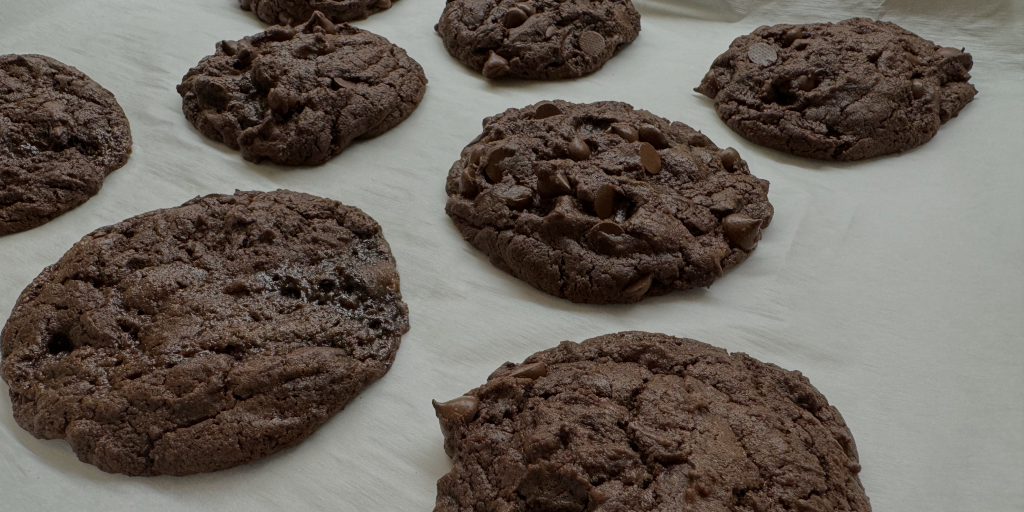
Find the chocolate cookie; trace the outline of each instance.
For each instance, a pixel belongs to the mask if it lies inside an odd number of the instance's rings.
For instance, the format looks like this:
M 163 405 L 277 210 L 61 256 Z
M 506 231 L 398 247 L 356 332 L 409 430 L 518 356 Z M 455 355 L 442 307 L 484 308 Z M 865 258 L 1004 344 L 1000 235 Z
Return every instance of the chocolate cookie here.
M 453 470 L 439 480 L 435 512 L 512 511 L 554 512 L 611 511 L 871 511 L 871 506 L 857 475 L 860 470 L 854 439 L 839 412 L 801 374 L 689 339 L 642 332 L 628 332 L 597 337 L 579 344 L 568 341 L 532 356 L 519 366 L 508 362 L 489 377 L 486 384 L 453 401 L 434 404 L 444 433 L 446 453 L 453 458 Z
M 39 55 L 0 55 L 0 235 L 23 231 L 43 224 L 83 203 L 99 191 L 106 176 L 126 163 L 132 147 L 129 123 L 113 95 L 80 71 L 51 58 Z
M 576 77 L 596 71 L 615 55 L 622 46 L 635 40 L 640 30 L 640 15 L 629 0 L 524 0 L 520 2 L 497 2 L 493 0 L 449 0 L 435 29 L 440 34 L 449 53 L 474 70 L 480 70 L 485 77 L 492 79 L 504 77 L 547 80 Z
M 295 21 L 299 22 L 309 19 L 315 11 L 321 11 L 329 21 L 337 23 L 363 19 L 379 11 L 389 9 L 392 5 L 392 0 L 239 0 L 240 7 L 245 10 L 250 10 L 259 18 L 266 23 L 275 24 L 279 23 L 290 25 Z
M 729 127 L 752 142 L 799 156 L 828 160 L 858 160 L 905 151 L 929 141 L 943 123 L 956 116 L 978 92 L 969 82 L 972 56 L 957 49 L 940 47 L 892 23 L 859 18 L 837 23 L 765 26 L 733 41 L 728 51 L 718 57 L 696 91 L 714 99 L 717 112 Z
M 206 57 L 186 74 L 177 89 L 182 98 L 184 115 L 205 135 L 242 152 L 243 158 L 255 162 L 266 160 L 283 165 L 317 165 L 339 153 L 355 139 L 375 137 L 397 125 L 411 114 L 423 97 L 427 81 L 421 67 L 402 50 L 382 37 L 345 24 L 335 25 L 318 12 L 300 27 L 274 26 L 261 33 L 235 41 L 220 41 L 214 55 Z
M 681 123 L 669 121 L 620 102 L 580 104 L 557 101 L 540 103 L 485 119 L 483 133 L 467 146 L 450 170 L 446 186 L 449 198 L 446 209 L 465 239 L 488 255 L 494 265 L 552 295 L 586 303 L 627 303 L 677 290 L 709 286 L 723 271 L 744 261 L 756 246 L 774 211 L 767 199 L 769 182 L 753 177 L 735 149 L 720 149 L 702 134 Z
M 67 440 L 81 460 L 106 471 L 131 475 L 188 474 L 220 470 L 248 462 L 298 444 L 363 389 L 388 371 L 409 325 L 393 257 L 377 223 L 357 208 L 302 193 L 279 191 L 212 195 L 194 199 L 179 207 L 146 213 L 88 234 L 55 264 L 45 269 L 21 295 L 0 337 L 0 374 L 8 384 L 17 423 L 38 438 Z

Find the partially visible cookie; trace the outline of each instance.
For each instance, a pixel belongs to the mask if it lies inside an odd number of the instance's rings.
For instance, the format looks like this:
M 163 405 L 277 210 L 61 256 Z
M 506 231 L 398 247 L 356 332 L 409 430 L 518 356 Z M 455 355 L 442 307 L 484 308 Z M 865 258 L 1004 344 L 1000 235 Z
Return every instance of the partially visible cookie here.
M 892 23 L 859 18 L 836 23 L 764 26 L 733 41 L 729 50 L 718 57 L 696 91 L 714 99 L 717 112 L 729 127 L 752 142 L 799 156 L 828 160 L 859 160 L 908 150 L 929 141 L 943 123 L 956 116 L 978 93 L 969 82 L 972 56 L 957 49 L 938 46 Z
M 395 261 L 377 223 L 357 208 L 306 194 L 278 191 L 210 195 L 192 200 L 179 207 L 145 213 L 86 235 L 55 264 L 48 267 L 23 291 L 0 337 L 0 375 L 9 386 L 14 416 L 20 426 L 40 439 L 66 439 L 80 459 L 105 471 L 135 475 L 181 475 L 225 469 L 257 459 L 298 444 L 363 389 L 388 371 L 408 325 L 408 309 L 401 299 Z
M 83 203 L 99 191 L 106 176 L 126 163 L 133 146 L 129 123 L 113 94 L 76 69 L 45 55 L 0 55 L 0 235 L 27 230 L 45 223 Z
M 445 189 L 449 197 L 446 210 L 465 239 L 488 255 L 493 264 L 549 294 L 584 303 L 629 303 L 675 290 L 710 286 L 724 271 L 744 261 L 755 248 L 774 211 L 767 198 L 769 182 L 754 177 L 734 148 L 720 149 L 705 136 L 690 127 L 617 102 L 576 104 L 558 100 L 507 111 L 484 120 L 484 132 L 468 145 L 450 170 Z
M 799 373 L 692 340 L 642 332 L 626 332 L 593 338 L 579 344 L 568 341 L 527 358 L 523 364 L 506 363 L 489 377 L 487 383 L 452 401 L 434 404 L 454 468 L 438 481 L 435 512 L 516 511 L 557 512 L 610 511 L 622 512 L 715 511 L 871 511 L 870 503 L 857 475 L 861 469 L 854 439 L 838 410 Z
M 255 162 L 266 160 L 282 165 L 318 165 L 338 154 L 354 140 L 375 137 L 394 127 L 407 118 L 418 105 L 425 92 L 427 80 L 420 65 L 399 48 L 384 38 L 346 24 L 335 25 L 318 12 L 300 27 L 274 26 L 261 33 L 235 41 L 220 42 L 214 55 L 206 57 L 186 74 L 177 90 L 182 97 L 185 116 L 204 135 L 241 151 L 243 158 Z
M 500 2 L 493 0 L 449 0 L 435 29 L 440 34 L 449 53 L 469 67 L 494 80 L 501 77 L 547 80 L 577 77 L 596 71 L 615 55 L 622 46 L 635 40 L 640 30 L 640 15 L 629 0 L 531 0 Z
M 238 0 L 242 9 L 251 11 L 264 22 L 271 24 L 282 24 L 289 25 L 309 19 L 315 11 L 321 11 L 329 21 L 337 23 L 363 19 L 379 11 L 389 9 L 392 5 L 392 0 Z

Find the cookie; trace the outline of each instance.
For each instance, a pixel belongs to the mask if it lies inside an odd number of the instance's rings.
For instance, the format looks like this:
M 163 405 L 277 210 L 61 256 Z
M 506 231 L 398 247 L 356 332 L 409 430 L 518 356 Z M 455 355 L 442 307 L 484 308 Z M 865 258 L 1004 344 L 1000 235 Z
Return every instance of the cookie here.
M 956 116 L 978 93 L 968 81 L 973 63 L 971 55 L 953 48 L 941 47 L 891 23 L 859 18 L 836 23 L 764 26 L 732 42 L 729 50 L 718 57 L 696 91 L 714 99 L 717 112 L 730 128 L 756 144 L 800 156 L 826 160 L 852 161 L 905 151 L 928 142 L 943 123 Z
M 755 248 L 774 211 L 767 198 L 769 182 L 754 177 L 734 148 L 720 149 L 705 136 L 682 123 L 672 122 L 618 101 L 583 104 L 553 101 L 516 109 L 485 119 L 483 133 L 466 147 L 447 175 L 447 212 L 465 239 L 488 255 L 493 264 L 545 292 L 580 303 L 635 303 L 648 296 L 709 285 L 728 269 L 744 261 Z
M 521 2 L 496 2 L 492 0 L 449 0 L 435 29 L 440 34 L 449 53 L 472 69 L 479 70 L 488 79 L 511 78 L 550 80 L 582 76 L 598 70 L 619 51 L 622 46 L 635 40 L 640 30 L 640 17 L 630 0 L 525 0 Z
M 146 213 L 87 235 L 33 281 L 21 295 L 0 337 L 0 374 L 9 386 L 16 423 L 39 439 L 65 439 L 80 459 L 105 471 L 133 475 L 182 475 L 226 469 L 298 444 L 363 389 L 388 371 L 408 325 L 408 309 L 401 299 L 395 262 L 376 222 L 357 208 L 306 194 L 278 191 L 201 196 L 178 207 Z
M 266 160 L 282 165 L 318 165 L 338 154 L 354 140 L 375 137 L 394 127 L 409 116 L 423 98 L 427 81 L 422 68 L 401 49 L 382 37 L 345 24 L 336 25 L 317 12 L 300 27 L 274 26 L 261 33 L 235 41 L 220 41 L 214 55 L 206 57 L 186 74 L 177 90 L 182 97 L 185 116 L 203 135 L 241 151 L 243 158 L 257 163 Z
M 363 19 L 379 11 L 389 9 L 392 5 L 392 0 L 239 0 L 240 8 L 251 11 L 261 20 L 270 24 L 282 24 L 289 25 L 307 20 L 317 11 L 321 12 L 329 20 L 335 23 L 339 23 Z
M 0 55 L 0 235 L 27 230 L 43 224 L 83 203 L 99 191 L 106 176 L 126 163 L 132 148 L 132 139 L 128 120 L 113 95 L 80 71 L 49 57 L 38 55 Z
M 860 469 L 855 441 L 838 410 L 799 373 L 692 340 L 642 332 L 626 332 L 593 338 L 582 343 L 562 342 L 558 347 L 535 354 L 520 365 L 508 363 L 495 371 L 484 385 L 453 401 L 434 404 L 444 433 L 445 452 L 453 459 L 453 469 L 438 481 L 435 512 L 468 512 L 482 510 L 499 512 L 666 511 L 785 510 L 870 512 L 871 506 L 857 475 Z

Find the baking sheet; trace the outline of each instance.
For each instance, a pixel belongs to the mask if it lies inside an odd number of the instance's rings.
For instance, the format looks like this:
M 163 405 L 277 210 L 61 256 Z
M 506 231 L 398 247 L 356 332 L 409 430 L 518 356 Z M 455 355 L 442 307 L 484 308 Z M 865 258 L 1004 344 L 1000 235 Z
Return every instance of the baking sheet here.
M 0 53 L 42 53 L 77 67 L 115 94 L 132 124 L 135 150 L 127 165 L 108 177 L 101 193 L 74 211 L 31 231 L 0 238 L 0 318 L 5 320 L 21 290 L 86 232 L 155 208 L 175 206 L 200 194 L 284 188 L 326 196 L 362 208 L 379 221 L 398 261 L 412 325 L 392 370 L 300 446 L 244 467 L 191 477 L 133 478 L 105 473 L 78 461 L 65 442 L 37 440 L 14 424 L 8 399 L 0 398 L 0 511 L 101 510 L 260 511 L 264 510 L 427 511 L 433 508 L 436 480 L 451 468 L 429 400 L 453 398 L 480 384 L 502 361 L 515 361 L 561 342 L 634 328 L 691 337 L 802 372 L 841 410 L 856 437 L 864 470 L 860 475 L 875 511 L 1021 511 L 1024 505 L 1024 92 L 1024 6 L 1012 0 L 640 0 L 642 35 L 602 70 L 583 79 L 546 83 L 486 81 L 448 56 L 432 28 L 443 7 L 443 0 L 397 0 L 392 9 L 355 24 L 389 38 L 422 64 L 430 81 L 424 101 L 407 121 L 379 138 L 357 143 L 322 167 L 291 169 L 245 163 L 236 152 L 202 137 L 183 117 L 174 85 L 221 39 L 238 39 L 266 27 L 232 0 L 0 0 Z M 736 146 L 756 176 L 770 180 L 776 216 L 753 257 L 706 290 L 678 293 L 630 306 L 580 306 L 545 295 L 493 267 L 463 240 L 444 213 L 446 172 L 463 147 L 479 132 L 482 117 L 553 97 L 578 102 L 617 99 L 699 128 L 720 146 Z M 750 144 L 721 124 L 708 100 L 691 90 L 732 39 L 763 24 L 840 20 L 854 15 L 886 19 L 946 46 L 964 47 L 975 56 L 974 80 L 980 96 L 928 144 L 904 154 L 849 165 L 798 159 Z

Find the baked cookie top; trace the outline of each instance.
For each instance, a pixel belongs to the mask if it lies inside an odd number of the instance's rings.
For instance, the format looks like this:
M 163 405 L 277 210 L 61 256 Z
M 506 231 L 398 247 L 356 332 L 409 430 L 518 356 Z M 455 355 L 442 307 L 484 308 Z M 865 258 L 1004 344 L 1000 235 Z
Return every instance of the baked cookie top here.
M 83 203 L 99 191 L 106 176 L 126 163 L 133 146 L 129 123 L 113 94 L 76 69 L 45 55 L 0 55 L 0 235 L 23 231 L 45 223 Z
M 626 332 L 592 338 L 582 343 L 562 342 L 558 347 L 535 354 L 519 365 L 506 363 L 489 377 L 487 383 L 450 402 L 435 404 L 453 469 L 439 480 L 435 512 L 592 511 L 772 510 L 836 510 L 870 512 L 871 506 L 857 475 L 860 470 L 855 440 L 839 412 L 801 374 L 692 340 L 642 332 Z
M 938 46 L 892 23 L 858 18 L 836 23 L 764 26 L 733 41 L 728 51 L 718 57 L 696 91 L 714 99 L 717 112 L 729 127 L 752 142 L 799 156 L 828 160 L 858 160 L 904 151 L 928 142 L 943 123 L 956 116 L 978 92 L 968 81 L 973 63 L 971 55 L 957 49 Z
M 493 0 L 450 0 L 446 4 L 439 22 L 435 27 L 449 53 L 469 67 L 494 80 L 501 77 L 547 80 L 577 77 L 588 74 L 600 68 L 617 53 L 621 46 L 635 40 L 640 30 L 640 15 L 629 0 L 532 0 L 500 2 Z
M 489 256 L 493 264 L 549 294 L 584 303 L 628 303 L 671 291 L 708 286 L 726 270 L 745 260 L 757 244 L 774 211 L 767 198 L 768 182 L 754 177 L 735 149 L 720 149 L 706 137 L 688 126 L 618 102 L 578 104 L 557 100 L 516 109 L 485 119 L 483 133 L 467 146 L 451 168 L 445 188 L 449 198 L 445 209 L 466 240 Z
M 270 24 L 282 24 L 289 25 L 302 22 L 309 19 L 316 10 L 322 12 L 326 18 L 335 23 L 339 23 L 367 18 L 371 14 L 388 9 L 392 6 L 392 0 L 238 0 L 242 9 L 251 11 L 261 20 Z
M 357 208 L 302 193 L 278 191 L 210 195 L 192 200 L 179 207 L 145 213 L 87 235 L 33 281 L 21 295 L 0 337 L 0 375 L 9 384 L 14 416 L 20 426 L 41 439 L 66 439 L 80 459 L 105 471 L 135 475 L 181 475 L 226 469 L 298 444 L 365 387 L 388 371 L 409 325 L 393 257 L 377 223 Z
M 255 162 L 266 160 L 282 165 L 314 165 L 323 163 L 339 153 L 355 139 L 375 137 L 397 125 L 411 114 L 424 96 L 427 80 L 421 67 L 402 50 L 384 38 L 346 24 L 336 25 L 317 12 L 300 27 L 274 26 L 261 33 L 235 41 L 220 42 L 214 55 L 206 57 L 186 74 L 177 90 L 182 97 L 185 116 L 204 135 L 241 151 L 243 158 Z

